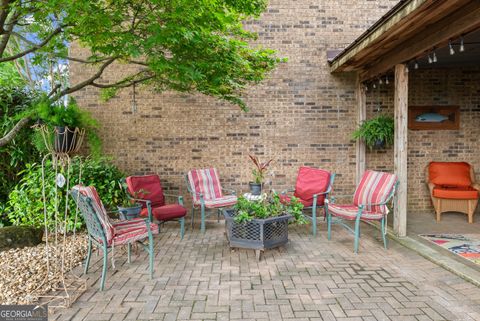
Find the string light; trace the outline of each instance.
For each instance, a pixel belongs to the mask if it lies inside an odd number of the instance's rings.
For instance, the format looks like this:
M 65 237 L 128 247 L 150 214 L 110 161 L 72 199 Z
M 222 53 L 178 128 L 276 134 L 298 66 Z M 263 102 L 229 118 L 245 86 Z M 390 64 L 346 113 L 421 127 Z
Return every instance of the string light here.
M 435 63 L 438 61 L 437 58 L 436 53 L 434 48 L 432 60 L 434 64 Z
M 460 39 L 460 45 L 459 50 L 460 52 L 464 52 L 465 50 L 464 44 L 464 40 L 463 35 Z
M 379 85 L 382 85 L 383 83 L 383 82 L 382 78 L 379 78 Z
M 418 61 L 416 60 L 415 60 L 414 64 L 414 68 L 416 71 L 419 67 Z
M 449 49 L 450 55 L 454 55 L 455 53 L 455 51 L 452 44 L 451 40 L 449 40 Z
M 429 53 L 428 56 L 428 63 L 431 64 L 433 63 L 433 61 Z
M 385 78 L 385 82 L 388 86 L 389 83 L 389 80 L 387 75 Z

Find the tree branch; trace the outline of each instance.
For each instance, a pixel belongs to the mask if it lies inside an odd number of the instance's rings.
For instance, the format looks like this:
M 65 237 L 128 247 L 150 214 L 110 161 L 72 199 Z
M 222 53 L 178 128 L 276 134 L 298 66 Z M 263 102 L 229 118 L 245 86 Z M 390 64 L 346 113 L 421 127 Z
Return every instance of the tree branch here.
M 100 78 L 106 68 L 118 58 L 111 57 L 105 62 L 104 62 L 94 75 L 72 87 L 68 87 L 61 91 L 56 94 L 51 100 L 55 101 L 64 96 L 79 90 L 87 86 L 92 84 L 96 79 Z
M 0 51 L 0 56 L 3 58 L 0 58 L 0 63 L 14 60 L 24 56 L 41 48 L 45 46 L 51 39 L 62 31 L 63 27 L 63 26 L 57 28 L 40 43 L 35 45 L 28 49 L 17 54 L 11 56 L 5 57 L 3 57 L 3 52 Z
M 135 80 L 131 80 L 125 79 L 121 81 L 111 84 L 100 84 L 93 82 L 91 84 L 92 86 L 103 89 L 116 87 L 117 88 L 124 88 L 129 87 L 135 84 L 144 82 L 155 77 L 154 75 L 150 75 Z
M 24 118 L 17 122 L 17 123 L 8 133 L 1 138 L 0 139 L 0 147 L 2 147 L 8 144 L 16 135 L 30 120 L 29 118 Z
M 9 11 L 8 7 L 10 3 L 10 0 L 3 0 L 1 1 L 0 18 L 0 34 L 3 34 L 4 32 L 4 25 L 9 13 Z

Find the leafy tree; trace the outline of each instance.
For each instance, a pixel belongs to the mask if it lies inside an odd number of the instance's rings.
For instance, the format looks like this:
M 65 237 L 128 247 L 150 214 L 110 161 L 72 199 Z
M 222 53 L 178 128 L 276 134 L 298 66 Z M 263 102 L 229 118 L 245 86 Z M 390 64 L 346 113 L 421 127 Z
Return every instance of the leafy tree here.
M 113 97 L 119 89 L 137 84 L 146 84 L 158 91 L 173 90 L 184 92 L 196 91 L 237 104 L 243 109 L 247 108 L 241 97 L 243 90 L 249 85 L 260 82 L 271 69 L 280 61 L 272 50 L 248 45 L 256 38 L 257 34 L 244 30 L 243 21 L 257 17 L 265 9 L 267 0 L 67 0 L 0 0 L 0 63 L 14 62 L 26 79 L 33 83 L 48 76 L 49 83 L 40 82 L 40 86 L 48 87 L 49 99 L 56 101 L 87 86 L 93 86 L 103 89 L 103 98 Z M 113 83 L 106 83 L 99 81 L 105 71 L 114 64 L 130 64 L 137 67 L 134 72 Z M 75 84 L 68 84 L 68 66 L 71 61 L 94 67 L 94 72 L 88 77 Z M 67 47 L 74 42 L 88 49 L 90 53 L 88 57 L 72 57 Z M 29 120 L 24 118 L 6 135 L 0 139 L 0 146 L 5 145 Z

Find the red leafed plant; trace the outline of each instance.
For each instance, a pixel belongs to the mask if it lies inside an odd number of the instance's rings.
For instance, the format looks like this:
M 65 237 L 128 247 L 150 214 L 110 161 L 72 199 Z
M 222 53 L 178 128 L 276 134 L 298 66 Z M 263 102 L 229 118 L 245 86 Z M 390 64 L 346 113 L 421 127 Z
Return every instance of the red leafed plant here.
M 260 184 L 263 182 L 265 174 L 268 169 L 269 166 L 273 160 L 273 159 L 268 160 L 267 162 L 261 163 L 258 158 L 257 156 L 249 155 L 250 158 L 254 164 L 256 168 L 253 169 L 252 172 L 254 179 L 255 183 Z

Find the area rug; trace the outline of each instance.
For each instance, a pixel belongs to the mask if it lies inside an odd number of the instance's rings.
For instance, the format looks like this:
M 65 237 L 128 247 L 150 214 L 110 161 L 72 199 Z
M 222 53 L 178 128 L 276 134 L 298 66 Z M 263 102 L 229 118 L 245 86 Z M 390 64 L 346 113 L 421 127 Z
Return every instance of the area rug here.
M 425 239 L 443 248 L 476 264 L 480 265 L 480 234 L 465 235 L 459 234 L 422 234 L 418 236 L 420 236 Z

